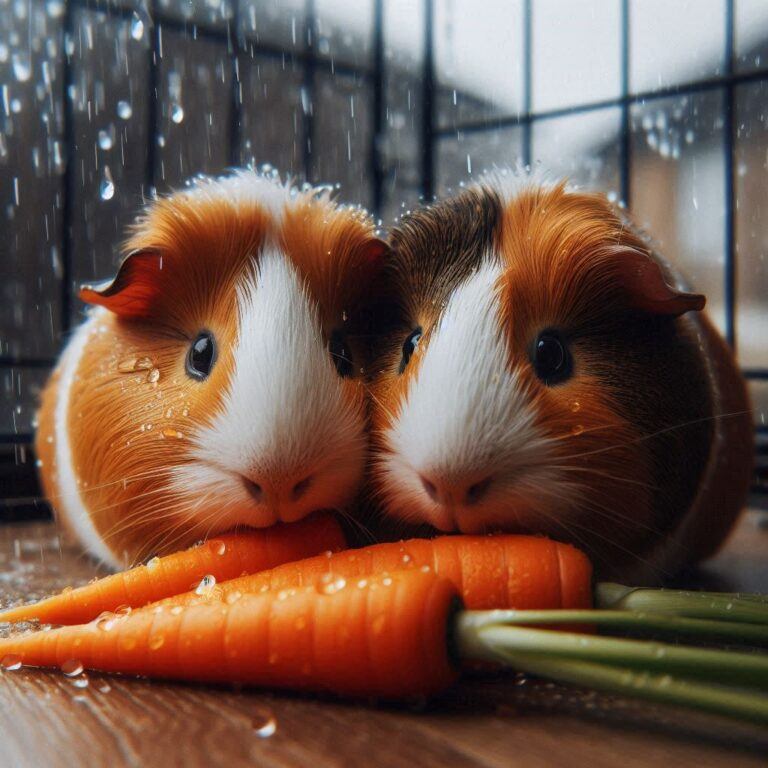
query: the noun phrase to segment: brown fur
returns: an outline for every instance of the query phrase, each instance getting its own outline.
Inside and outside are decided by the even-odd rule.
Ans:
[[[667,269],[626,220],[617,214],[602,196],[567,192],[559,186],[551,188],[529,187],[504,206],[493,188],[472,188],[457,197],[417,211],[392,233],[393,261],[387,274],[399,308],[382,339],[372,387],[374,438],[378,452],[389,450],[381,435],[397,414],[411,380],[418,376],[419,362],[447,296],[492,249],[502,263],[502,326],[508,340],[510,369],[518,369],[542,433],[558,440],[555,462],[581,490],[552,509],[527,502],[503,528],[544,533],[579,544],[593,557],[600,574],[655,580],[711,552],[719,544],[745,500],[751,468],[752,427],[744,384],[728,351],[705,318],[701,327],[714,362],[715,379],[728,396],[717,402],[695,325],[681,312],[702,307],[702,297],[670,289]],[[528,358],[537,334],[548,327],[559,328],[571,345],[575,375],[561,384],[546,387],[535,375]],[[726,441],[715,460],[728,464],[714,482],[710,500],[695,500],[711,456],[716,422],[725,429]],[[676,534],[689,509],[699,518],[683,548],[666,560],[656,556]],[[402,342],[416,325],[424,330],[419,349],[402,375],[396,373]]]

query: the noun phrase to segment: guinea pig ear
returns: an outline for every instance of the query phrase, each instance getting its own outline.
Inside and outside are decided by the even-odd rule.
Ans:
[[[357,254],[359,259],[358,266],[368,280],[372,279],[380,272],[392,250],[386,241],[376,237],[372,237],[364,242],[358,250]]]
[[[114,279],[96,286],[88,285],[82,286],[79,292],[80,299],[89,304],[102,306],[121,317],[128,318],[143,318],[149,316],[161,292],[160,275],[162,268],[162,256],[159,251],[152,249],[139,249],[128,254],[122,263]]]
[[[628,294],[632,308],[654,314],[678,316],[690,311],[699,311],[704,308],[706,301],[705,295],[685,292],[669,285],[666,281],[660,265],[648,255],[633,248],[617,246],[611,252],[617,278]]]

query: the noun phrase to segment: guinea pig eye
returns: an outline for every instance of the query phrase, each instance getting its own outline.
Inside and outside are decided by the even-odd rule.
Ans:
[[[329,349],[331,356],[333,362],[339,375],[344,378],[352,376],[353,370],[353,364],[351,352],[345,341],[343,335],[338,331],[334,331],[331,336],[329,343]]]
[[[558,332],[553,330],[546,330],[539,334],[533,349],[532,362],[536,375],[547,385],[557,384],[569,378],[572,372],[572,359],[566,342]]]
[[[422,329],[419,327],[412,331],[404,341],[402,349],[402,356],[399,368],[399,373],[403,373],[408,364],[420,341],[422,336]]]
[[[186,360],[186,372],[192,378],[199,380],[203,380],[207,378],[216,360],[217,355],[215,339],[212,333],[208,331],[201,331],[192,343],[189,348]]]

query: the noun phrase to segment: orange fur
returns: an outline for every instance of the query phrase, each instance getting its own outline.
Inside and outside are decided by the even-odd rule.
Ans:
[[[654,581],[711,552],[724,537],[745,501],[751,469],[752,427],[744,384],[730,354],[705,317],[697,327],[683,313],[703,307],[703,297],[674,289],[672,275],[635,230],[599,195],[569,192],[563,186],[529,187],[505,203],[493,188],[473,187],[457,197],[416,212],[392,233],[394,257],[387,278],[398,311],[387,322],[372,375],[374,448],[379,457],[390,451],[385,435],[400,413],[411,383],[419,376],[420,362],[449,295],[491,252],[503,265],[500,281],[501,328],[507,341],[510,370],[516,371],[541,434],[557,441],[550,463],[575,484],[574,492],[556,502],[511,495],[504,511],[483,510],[490,528],[543,533],[572,541],[591,554],[600,574]],[[547,386],[537,379],[529,360],[536,334],[549,327],[563,329],[572,342],[575,375],[558,385]],[[385,479],[374,466],[373,485],[390,513],[413,521],[413,511],[400,507],[396,491],[384,493]],[[397,372],[403,340],[417,325],[423,332],[421,343],[402,375]],[[715,467],[705,498],[696,492],[711,465]],[[725,445],[714,448],[715,431],[724,429]],[[685,538],[681,546],[666,550],[675,536]],[[696,519],[694,526],[683,525],[687,515]]]
[[[126,252],[147,249],[161,254],[163,267],[150,277],[160,288],[139,317],[117,315],[103,310],[94,324],[71,391],[68,429],[80,495],[99,534],[117,558],[130,563],[153,552],[176,550],[215,530],[216,509],[211,509],[207,524],[190,525],[176,495],[165,488],[170,468],[190,461],[189,432],[211,421],[222,406],[221,398],[234,368],[233,351],[237,331],[236,286],[247,270],[253,270],[264,242],[280,243],[318,305],[327,332],[344,323],[355,333],[362,297],[367,289],[371,256],[379,249],[371,219],[361,212],[339,208],[326,197],[304,192],[279,225],[265,208],[238,199],[181,193],[156,201],[137,222],[125,246]],[[44,463],[41,472],[45,493],[56,508],[60,493],[50,435],[55,439],[54,413],[59,377],[54,373],[44,391],[36,447]],[[190,343],[202,328],[214,332],[220,355],[204,386],[186,376],[185,358]],[[351,409],[362,413],[365,407],[364,388],[358,376],[342,382]],[[108,306],[93,292],[85,295]]]

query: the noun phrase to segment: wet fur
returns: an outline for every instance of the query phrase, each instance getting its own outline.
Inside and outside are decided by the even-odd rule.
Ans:
[[[710,322],[697,312],[679,317],[646,311],[640,289],[617,256],[618,246],[653,257],[672,286],[677,279],[627,219],[614,210],[602,196],[569,191],[562,185],[520,185],[512,191],[505,180],[497,179],[408,215],[392,234],[393,257],[387,274],[394,310],[382,318],[383,331],[373,382],[373,439],[379,459],[373,469],[373,488],[389,516],[411,523],[423,522],[420,502],[404,494],[402,481],[384,468],[393,450],[389,432],[401,413],[448,297],[487,258],[503,265],[499,284],[502,332],[508,342],[509,368],[518,374],[541,433],[552,441],[547,462],[572,489],[555,500],[544,486],[536,493],[507,493],[504,502],[476,506],[485,528],[542,532],[586,548],[601,574],[654,581],[713,551],[745,502],[751,469],[752,426],[744,383]],[[574,351],[575,371],[572,378],[551,388],[538,380],[529,362],[531,347],[538,333],[549,326],[561,329]],[[417,326],[423,328],[422,342],[402,376],[398,372],[403,340]],[[668,544],[684,531],[687,539],[682,547]],[[711,504],[698,492],[706,480]],[[728,397],[723,399],[719,382],[728,387]],[[461,382],[445,381],[445,387],[461,387]]]

